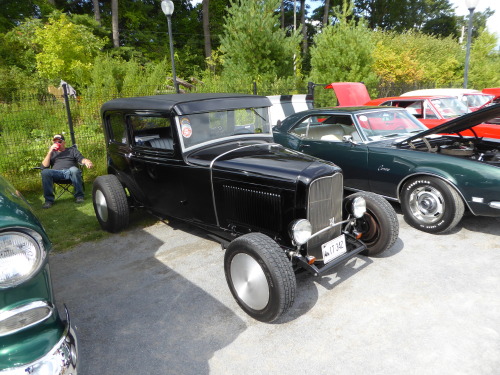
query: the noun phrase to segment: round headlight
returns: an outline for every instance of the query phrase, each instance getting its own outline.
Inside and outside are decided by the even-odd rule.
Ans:
[[[366,202],[364,198],[362,197],[355,197],[351,203],[351,211],[353,215],[357,218],[361,218],[365,213],[366,211]]]
[[[312,225],[308,220],[304,219],[300,219],[293,222],[290,229],[291,235],[293,240],[296,245],[302,245],[308,241],[312,234]]]
[[[45,257],[45,252],[41,249],[39,244],[35,239],[28,235],[20,232],[5,232],[0,234],[0,288],[5,288],[17,285],[25,281],[38,271],[42,264]]]

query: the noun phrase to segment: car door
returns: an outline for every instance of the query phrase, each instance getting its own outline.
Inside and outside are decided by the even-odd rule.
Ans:
[[[346,188],[350,188],[362,190],[370,190],[368,175],[368,151],[366,145],[360,142],[356,142],[355,139],[359,139],[351,116],[349,115],[334,115],[330,114],[320,115],[315,114],[305,118],[290,130],[289,134],[297,139],[297,150],[316,157],[333,162],[342,168],[344,176],[344,184]],[[343,141],[344,136],[353,137],[354,141]]]
[[[184,204],[186,198],[182,175],[187,167],[176,148],[173,136],[171,118],[167,115],[134,113],[128,114],[126,120],[130,130],[131,142],[131,150],[129,156],[130,171],[136,185],[142,195],[141,202],[150,210],[158,215],[182,218],[189,215]]]

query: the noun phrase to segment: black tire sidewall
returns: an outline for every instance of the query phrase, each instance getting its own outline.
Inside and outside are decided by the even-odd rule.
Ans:
[[[278,255],[286,257],[282,252],[281,248],[270,238],[261,234],[256,233],[242,236],[232,241],[226,250],[224,260],[224,269],[227,283],[232,294],[239,305],[246,313],[255,319],[264,322],[271,322],[278,318],[288,307],[283,308],[283,286],[282,273],[268,260],[268,251],[274,251]],[[269,301],[266,307],[261,310],[255,310],[251,308],[239,298],[232,281],[230,268],[232,260],[236,255],[241,253],[251,256],[260,266],[266,278],[269,289]],[[252,235],[259,235],[268,239],[267,247],[257,246],[252,240]],[[293,277],[293,286],[295,289],[295,277],[290,264],[290,272]],[[284,260],[288,263],[288,259]]]
[[[455,212],[457,209],[457,203],[450,192],[451,187],[440,179],[431,177],[419,177],[411,180],[405,183],[401,192],[401,207],[406,221],[412,226],[420,230],[430,233],[436,233],[443,232],[451,228],[452,223],[455,221]],[[409,198],[412,192],[418,187],[430,186],[438,190],[443,198],[445,208],[443,216],[439,222],[432,224],[426,224],[417,219],[410,210],[409,205]]]
[[[399,223],[397,219],[397,216],[393,208],[384,198],[373,193],[365,192],[359,192],[349,196],[353,198],[359,196],[364,198],[366,202],[366,207],[367,211],[365,216],[370,216],[375,222],[378,238],[372,243],[367,243],[368,249],[362,252],[361,255],[373,256],[381,253],[391,247],[395,242],[399,234]],[[363,237],[361,239],[363,242]]]
[[[120,182],[116,176],[112,175],[105,175],[97,177],[93,184],[92,199],[96,218],[103,229],[110,232],[118,232],[125,228],[128,223],[129,217],[129,212],[126,195]],[[105,221],[99,216],[95,198],[97,191],[100,191],[103,195],[106,202],[108,213],[107,221]]]

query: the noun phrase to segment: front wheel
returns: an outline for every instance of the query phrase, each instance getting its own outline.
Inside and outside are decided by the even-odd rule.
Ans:
[[[396,213],[391,205],[382,197],[376,194],[368,192],[358,192],[346,198],[353,199],[356,197],[361,197],[365,199],[366,203],[366,212],[361,219],[356,220],[356,227],[362,234],[361,239],[366,245],[368,249],[360,254],[371,256],[379,254],[393,246],[399,235],[399,224]]]
[[[127,226],[129,221],[129,209],[126,195],[122,185],[116,176],[112,175],[106,175],[97,177],[93,184],[93,190],[92,194],[94,210],[98,221],[103,229],[110,232],[119,232]]]
[[[444,181],[434,177],[423,176],[410,180],[405,183],[401,192],[401,206],[404,215],[409,224],[416,228],[429,233],[433,233],[446,232],[456,226],[463,216],[465,208],[464,203],[457,191]]]
[[[231,292],[239,305],[246,313],[257,320],[264,322],[272,322],[288,310],[294,302],[296,287],[296,282],[291,263],[282,249],[269,237],[260,233],[251,233],[239,237],[230,243],[225,253],[224,262],[224,267],[226,279]]]

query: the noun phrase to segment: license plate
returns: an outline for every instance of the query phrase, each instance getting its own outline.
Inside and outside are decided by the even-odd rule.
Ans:
[[[330,241],[322,245],[323,260],[325,264],[331,261],[345,253],[347,251],[346,247],[346,243],[344,234],[343,234]]]

